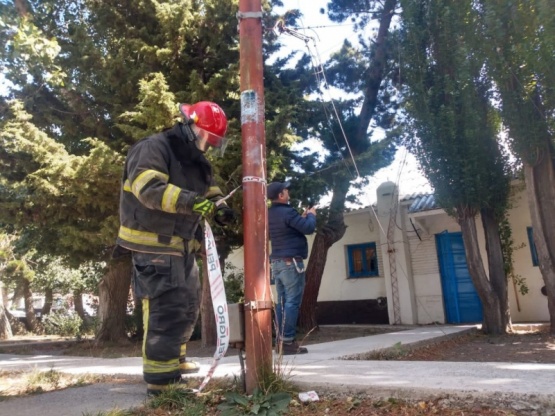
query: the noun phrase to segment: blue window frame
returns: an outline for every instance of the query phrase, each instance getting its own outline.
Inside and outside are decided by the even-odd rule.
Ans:
[[[536,249],[533,236],[533,228],[531,227],[527,227],[527,232],[529,243],[531,254],[533,266],[537,267],[539,265],[538,260],[538,258]]]
[[[350,278],[371,277],[379,275],[378,270],[378,263],[375,243],[363,243],[365,244],[347,245],[347,252],[349,271],[348,277]]]

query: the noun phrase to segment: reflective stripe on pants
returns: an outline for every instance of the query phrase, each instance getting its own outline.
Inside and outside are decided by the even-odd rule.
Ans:
[[[188,341],[193,332],[199,314],[200,287],[198,269],[194,254],[190,254],[183,257],[164,254],[157,254],[134,252],[133,257],[134,272],[133,283],[136,297],[142,299],[143,309],[144,338],[143,343],[143,368],[144,380],[151,384],[167,384],[180,379],[179,360],[182,344]]]

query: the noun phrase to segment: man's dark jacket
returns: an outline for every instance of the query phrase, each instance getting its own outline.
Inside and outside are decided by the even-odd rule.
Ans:
[[[308,244],[305,236],[314,233],[316,226],[316,217],[310,213],[305,217],[301,216],[297,211],[288,204],[273,202],[268,211],[269,231],[272,250],[271,259],[298,257],[307,258],[308,254]]]

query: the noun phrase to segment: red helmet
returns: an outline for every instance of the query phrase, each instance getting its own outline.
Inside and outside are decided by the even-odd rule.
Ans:
[[[180,104],[180,111],[186,120],[190,120],[193,122],[192,127],[199,141],[199,148],[204,151],[208,145],[224,150],[226,142],[225,135],[227,128],[227,119],[224,112],[219,105],[208,101],[202,101],[192,105],[186,104]]]

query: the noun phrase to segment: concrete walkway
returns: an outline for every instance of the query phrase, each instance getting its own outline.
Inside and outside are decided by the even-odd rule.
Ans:
[[[555,364],[448,362],[381,361],[340,360],[345,356],[354,356],[389,347],[427,342],[455,335],[473,328],[466,326],[430,326],[377,335],[313,345],[308,345],[309,353],[297,356],[286,356],[281,358],[280,368],[283,373],[304,390],[315,390],[319,393],[332,392],[363,392],[373,397],[387,398],[392,397],[412,399],[423,399],[440,395],[484,397],[502,397],[540,409],[542,415],[555,415]],[[141,405],[145,400],[145,383],[140,382],[132,384],[107,383],[69,389],[33,396],[10,399],[0,403],[0,415],[37,416],[70,416],[88,414],[93,415],[113,409],[127,409]],[[27,356],[0,354],[0,368],[4,370],[54,370],[77,374],[112,374],[141,375],[141,357],[110,359],[56,356]],[[220,377],[241,375],[238,357],[234,356],[223,358],[214,376]],[[201,364],[200,376],[206,374],[211,363],[211,358],[194,359]]]

